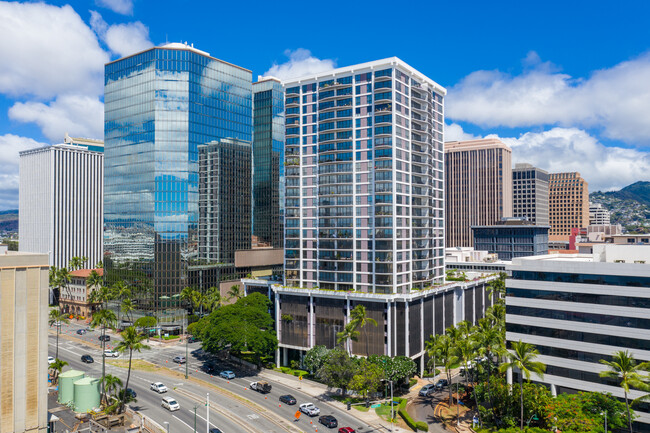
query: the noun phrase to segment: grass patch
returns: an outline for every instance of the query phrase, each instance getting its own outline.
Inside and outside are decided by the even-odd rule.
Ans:
[[[181,337],[178,335],[174,335],[164,336],[163,334],[162,339],[165,340],[171,340],[178,339]]]
[[[144,360],[134,359],[131,364],[132,370],[138,370],[150,372],[155,372],[161,370],[162,367],[156,365]],[[122,368],[128,368],[128,360],[107,360],[106,362],[107,364]]]
[[[386,403],[382,403],[381,407],[375,408],[375,413],[381,418],[386,421],[390,421],[391,406],[390,402]],[[399,405],[395,404],[393,405],[394,419],[398,418],[397,417],[398,407]]]

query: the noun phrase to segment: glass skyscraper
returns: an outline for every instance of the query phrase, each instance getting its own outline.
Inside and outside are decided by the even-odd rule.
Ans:
[[[252,143],[252,72],[217,59],[186,44],[173,43],[147,50],[109,63],[105,68],[105,217],[104,254],[105,273],[108,284],[123,279],[135,289],[150,294],[139,298],[141,308],[157,308],[161,299],[174,298],[188,283],[188,272],[192,267],[209,264],[199,254],[199,146],[225,140]]]
[[[253,158],[254,162],[253,181],[253,234],[258,237],[260,242],[264,243],[276,248],[283,248],[284,242],[283,224],[284,212],[284,141],[285,137],[284,108],[284,88],[279,80],[271,78],[266,78],[253,84],[254,117]]]

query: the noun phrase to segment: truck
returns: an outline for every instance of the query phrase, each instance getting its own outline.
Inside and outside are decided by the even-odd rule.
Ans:
[[[272,387],[268,382],[264,381],[260,381],[256,382],[251,382],[250,386],[251,389],[261,393],[268,393],[271,391]]]

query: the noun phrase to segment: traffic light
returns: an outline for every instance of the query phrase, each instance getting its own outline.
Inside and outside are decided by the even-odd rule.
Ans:
[[[366,408],[369,408],[370,407],[370,403],[369,400],[366,400],[365,405]]]
[[[349,401],[347,404],[347,409],[348,411],[351,410],[351,404]]]

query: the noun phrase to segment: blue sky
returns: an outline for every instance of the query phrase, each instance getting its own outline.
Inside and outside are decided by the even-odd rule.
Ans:
[[[18,207],[18,151],[62,141],[63,133],[101,139],[103,119],[103,63],[148,47],[169,42],[187,41],[216,57],[253,70],[253,76],[271,73],[284,78],[396,55],[448,89],[446,108],[446,140],[497,135],[513,148],[513,160],[532,163],[552,171],[580,171],[590,184],[590,190],[613,189],[650,177],[650,31],[647,24],[650,2],[573,1],[423,2],[174,2],[166,0],[98,0],[65,2],[0,2],[0,149],[0,210]]]

